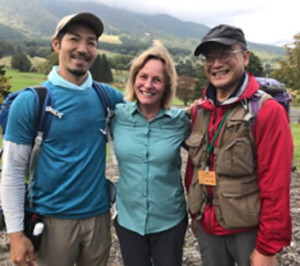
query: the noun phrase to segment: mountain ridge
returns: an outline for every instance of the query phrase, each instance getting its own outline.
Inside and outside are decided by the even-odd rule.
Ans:
[[[8,0],[10,1],[0,0],[1,7],[0,12],[0,38],[8,40],[41,39],[50,39],[57,23],[63,16],[74,13],[83,12],[92,12],[100,17],[103,21],[106,33],[119,36],[122,35],[142,40],[146,35],[153,40],[158,39],[169,46],[192,49],[193,50],[205,34],[210,28],[204,25],[193,22],[187,22],[166,14],[160,14],[150,15],[132,12],[124,9],[110,7],[103,4],[92,2],[86,2],[67,0],[63,1],[53,0]],[[261,44],[249,42],[248,45],[250,49],[263,52],[281,55],[285,55],[285,48],[272,45]],[[11,30],[12,35],[7,33]]]

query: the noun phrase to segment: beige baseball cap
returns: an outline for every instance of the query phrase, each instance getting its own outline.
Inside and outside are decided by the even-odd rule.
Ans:
[[[85,22],[90,25],[91,25],[95,32],[98,38],[102,35],[104,27],[102,22],[98,17],[91,13],[77,13],[79,14],[74,14],[63,17],[59,22],[56,28],[55,32],[54,37],[57,37],[59,33],[69,25],[72,23],[79,22]]]

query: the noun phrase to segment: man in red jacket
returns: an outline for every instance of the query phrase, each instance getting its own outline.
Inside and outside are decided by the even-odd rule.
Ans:
[[[189,147],[190,159],[185,180],[188,192],[188,207],[193,218],[192,227],[193,231],[199,242],[202,259],[205,266],[276,266],[275,255],[285,246],[290,244],[291,238],[291,223],[289,197],[290,185],[290,178],[293,150],[293,143],[287,115],[282,106],[270,97],[259,90],[259,85],[251,74],[244,71],[249,62],[250,56],[244,34],[241,29],[226,25],[219,25],[211,30],[205,35],[195,51],[195,56],[201,55],[209,83],[205,89],[203,95],[194,111],[192,134],[186,142]],[[255,112],[254,105],[259,106]]]

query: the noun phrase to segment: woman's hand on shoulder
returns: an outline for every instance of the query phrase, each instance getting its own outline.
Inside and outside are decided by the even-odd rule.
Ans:
[[[196,108],[198,100],[195,100],[190,106],[185,109],[186,114],[190,117],[191,117],[193,109],[194,109],[195,106]]]

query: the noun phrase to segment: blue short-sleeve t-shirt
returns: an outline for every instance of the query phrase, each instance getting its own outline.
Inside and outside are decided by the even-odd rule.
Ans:
[[[100,129],[105,129],[106,111],[94,88],[91,87],[85,90],[76,90],[55,86],[49,80],[42,85],[48,86],[54,102],[54,108],[64,115],[61,120],[58,116],[52,116],[50,127],[47,137],[43,140],[37,162],[31,190],[28,196],[32,196],[33,206],[27,209],[45,215],[68,219],[78,219],[92,217],[109,211],[110,207],[107,182],[105,178],[106,138]],[[25,91],[19,95],[12,105],[4,138],[15,143],[32,145],[36,131],[36,106],[34,94],[30,91]],[[102,84],[112,106],[123,101],[123,95],[110,86]]]

